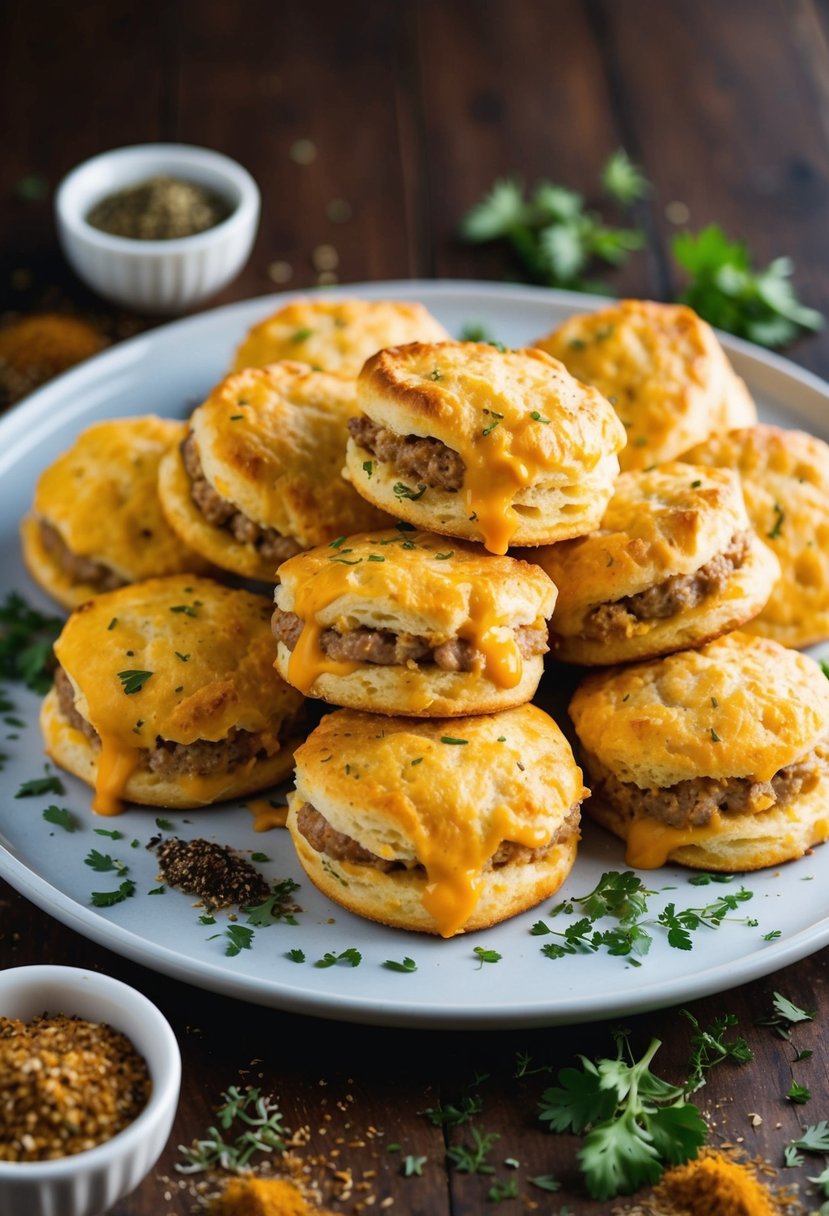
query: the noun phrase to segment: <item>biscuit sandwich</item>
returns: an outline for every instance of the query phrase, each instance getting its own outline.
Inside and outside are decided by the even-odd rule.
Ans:
[[[187,428],[183,423],[150,415],[100,422],[85,429],[71,446],[42,473],[37,483],[32,508],[20,525],[24,562],[35,581],[64,607],[71,610],[94,594],[150,577],[189,571],[207,573],[210,563],[187,547],[166,521],[158,498],[158,467],[164,454],[181,442]]]
[[[446,716],[493,712],[531,700],[541,676],[547,643],[547,620],[555,604],[556,588],[540,567],[511,557],[486,555],[479,547],[420,532],[401,522],[395,529],[343,538],[292,558],[279,568],[273,627],[277,642],[276,666],[281,675],[302,692],[342,706],[389,714]]]
[[[607,665],[652,657],[698,645],[736,628],[761,612],[779,572],[778,561],[749,525],[738,476],[726,469],[708,469],[681,463],[667,463],[649,472],[628,472],[620,475],[600,527],[586,536],[531,552],[560,590],[550,627],[551,652],[560,660],[587,665]]]
[[[829,835],[829,685],[816,661],[770,640],[735,631],[696,650],[589,675],[577,690],[569,707],[591,791],[590,815],[626,842],[626,864],[641,869],[656,868],[670,861],[698,869],[729,872],[760,869],[798,858]]]
[[[254,792],[285,778],[291,772],[293,748],[299,740],[303,697],[282,681],[273,669],[268,599],[200,578],[174,576],[128,586],[90,599],[71,615],[54,647],[58,663],[53,687],[42,706],[41,725],[48,754],[56,763],[95,788],[93,809],[104,815],[118,814],[123,800],[172,808],[196,807]]]
[[[345,298],[302,298],[293,300],[251,329],[236,353],[233,370],[238,371],[248,367],[261,367],[282,360],[300,361],[317,369],[336,373],[351,378],[356,377],[366,359],[382,348],[415,341],[440,341],[450,337],[445,329],[421,304],[392,300],[369,300]]]
[[[289,798],[288,826],[302,866],[311,880],[327,897],[357,914],[393,927],[447,936],[493,925],[554,895],[572,869],[579,837],[580,802],[587,794],[569,746],[553,720],[535,706],[527,705],[498,714],[446,721],[385,718],[344,709],[327,715],[296,753],[296,790]]]
[[[743,381],[735,373],[712,328],[687,306],[638,300],[624,300],[596,312],[571,316],[565,323],[535,344],[562,362],[576,378],[599,389],[613,405],[627,432],[627,445],[619,457],[622,470],[643,469],[674,458],[710,433],[753,424],[757,418],[755,405]]]
[[[193,413],[184,442],[161,462],[158,491],[169,522],[186,543],[217,566],[245,577],[271,582],[278,563],[298,552],[337,537],[345,530],[356,531],[381,525],[389,520],[359,496],[341,474],[347,437],[347,421],[354,409],[354,382],[286,361],[261,369],[250,369],[225,378]]]
[[[369,501],[422,529],[482,542],[490,552],[505,554],[509,545],[541,545],[587,532],[599,523],[619,468],[617,454],[625,442],[624,428],[599,392],[576,381],[560,363],[538,350],[505,350],[486,343],[451,342],[431,344],[416,343],[381,351],[367,361],[357,381],[358,415],[350,421],[346,470],[357,490]]]
[[[785,429],[770,425],[758,425],[711,437],[682,457],[702,465],[733,468],[740,474],[748,515],[758,534],[777,556],[781,573],[762,612],[747,626],[747,631],[772,638],[788,646],[802,647],[829,638],[829,444],[802,431]]]

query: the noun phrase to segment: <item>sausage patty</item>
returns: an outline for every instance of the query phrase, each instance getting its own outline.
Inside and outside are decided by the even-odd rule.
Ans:
[[[434,664],[443,670],[466,672],[483,670],[486,657],[466,639],[452,638],[438,644],[418,635],[360,627],[341,633],[331,627],[320,634],[320,646],[326,656],[336,661],[365,662],[380,665],[405,665],[409,663]],[[298,615],[276,608],[271,620],[274,636],[292,651],[296,645],[304,623]],[[545,653],[548,648],[546,630],[528,626],[519,626],[514,631],[519,651],[526,658]]]
[[[141,754],[140,766],[169,779],[187,775],[209,776],[214,774],[231,772],[237,765],[253,758],[265,759],[269,754],[259,734],[233,728],[224,739],[216,741],[197,740],[189,744],[179,744],[157,736],[153,748],[140,748]],[[55,671],[54,680],[60,711],[70,725],[81,732],[97,747],[101,740],[92,724],[80,714],[75,704],[73,687],[63,668],[59,666]],[[284,721],[279,738],[286,737],[297,721],[295,717]]]
[[[615,809],[627,820],[636,812],[644,812],[672,827],[686,828],[707,825],[716,811],[725,814],[749,814],[786,805],[813,789],[822,774],[829,772],[829,742],[822,742],[800,759],[781,769],[768,781],[755,781],[747,777],[714,778],[702,776],[681,781],[669,787],[643,789],[632,783],[622,782],[591,753],[584,751],[583,758],[593,794]]]
[[[595,606],[585,616],[580,636],[601,642],[614,637],[625,636],[629,627],[643,620],[665,619],[685,610],[695,608],[709,596],[719,593],[725,586],[735,571],[743,565],[750,549],[751,532],[747,530],[734,534],[726,550],[716,555],[690,575],[675,575],[635,595]]]
[[[427,486],[454,492],[462,487],[465,471],[465,465],[461,456],[438,439],[413,435],[403,436],[374,422],[365,415],[348,419],[348,429],[351,436],[359,446],[369,451],[381,462],[391,464],[400,475],[416,478]]]
[[[424,872],[424,867],[418,863],[399,860],[384,860],[365,848],[352,838],[336,830],[314,806],[306,802],[297,811],[297,828],[313,849],[335,860],[370,865],[384,873],[408,869]],[[540,860],[558,845],[578,834],[580,817],[580,804],[575,804],[570,811],[548,844],[537,848],[531,848],[512,841],[503,841],[486,863],[485,871],[512,863],[523,864]]]
[[[239,543],[252,545],[263,559],[279,564],[301,551],[301,547],[294,539],[283,535],[274,529],[261,526],[249,518],[232,502],[222,497],[205,476],[192,430],[182,442],[181,449],[184,465],[191,484],[190,489],[192,501],[210,526],[227,529]]]
[[[104,563],[76,553],[68,547],[56,528],[43,518],[39,524],[40,538],[44,548],[50,556],[70,579],[73,585],[87,584],[102,592],[116,589],[125,585],[125,581]]]

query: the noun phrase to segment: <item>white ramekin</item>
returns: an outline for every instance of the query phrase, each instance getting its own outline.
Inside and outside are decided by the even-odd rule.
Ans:
[[[181,1072],[180,1054],[174,1032],[160,1011],[138,991],[109,976],[71,967],[45,965],[11,968],[0,972],[0,1015],[27,1020],[44,1013],[73,1015],[110,1025],[126,1034],[147,1062],[153,1087],[147,1106],[129,1126],[108,1141],[92,1149],[60,1159],[40,1162],[0,1162],[0,1213],[11,1216],[99,1216],[136,1187],[154,1165],[168,1140],[178,1102]]]
[[[71,171],[62,181],[55,196],[55,211],[58,234],[65,255],[78,276],[97,293],[119,304],[147,313],[176,313],[194,306],[225,287],[240,271],[249,257],[259,222],[260,194],[254,179],[242,166],[221,153],[188,145],[160,143],[121,148],[97,155]],[[114,236],[91,227],[86,218],[93,206],[110,194],[158,175],[178,177],[200,184],[226,199],[233,210],[226,220],[200,234],[169,240],[143,240]]]

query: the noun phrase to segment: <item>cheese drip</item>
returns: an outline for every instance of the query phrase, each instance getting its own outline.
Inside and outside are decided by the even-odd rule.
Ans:
[[[646,815],[637,816],[631,823],[628,833],[625,860],[628,865],[637,869],[656,869],[665,865],[671,852],[678,848],[689,845],[703,845],[721,834],[723,825],[721,815],[715,810],[706,826],[673,827],[652,816]]]
[[[482,893],[484,867],[503,840],[509,840],[530,848],[540,847],[550,841],[549,829],[520,823],[507,807],[500,807],[492,815],[484,831],[476,833],[468,829],[478,818],[472,810],[466,815],[421,815],[414,836],[416,853],[427,874],[426,888],[421,898],[424,908],[434,919],[442,937],[448,938],[459,932],[473,914]]]
[[[410,587],[408,570],[390,571],[391,561],[360,566],[358,572],[327,560],[297,585],[293,610],[303,621],[302,630],[288,661],[287,678],[294,687],[308,696],[321,674],[348,676],[365,665],[359,662],[332,659],[322,651],[321,635],[328,626],[320,623],[319,617],[340,599],[356,597],[365,601],[394,600],[405,609],[424,591],[422,586]],[[468,596],[468,610],[465,606],[461,572],[454,578],[451,570],[433,574],[425,593],[455,613],[466,612],[467,619],[457,633],[483,655],[483,675],[499,688],[512,689],[520,683],[523,672],[522,658],[513,629],[501,622],[493,591],[485,585],[477,585]]]

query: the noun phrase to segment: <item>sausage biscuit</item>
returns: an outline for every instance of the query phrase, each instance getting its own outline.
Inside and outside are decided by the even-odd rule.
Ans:
[[[183,440],[186,428],[183,423],[150,415],[100,422],[84,430],[71,447],[39,476],[31,511],[21,523],[23,558],[31,576],[57,601],[69,610],[95,594],[146,578],[187,571],[208,573],[209,562],[188,548],[168,524],[160,505],[157,488],[159,463],[164,454]]]
[[[490,552],[505,554],[509,545],[539,545],[582,534],[599,524],[619,468],[617,454],[625,442],[624,428],[600,393],[577,382],[562,365],[540,350],[504,350],[487,343],[416,343],[381,351],[367,361],[357,381],[358,416],[350,421],[346,468],[353,484],[367,500],[419,527],[443,534],[482,541]]]
[[[574,862],[579,834],[580,802],[588,795],[568,744],[553,720],[535,706],[527,705],[494,715],[446,721],[386,718],[344,709],[326,716],[297,752],[296,792],[289,797],[288,827],[307,876],[326,896],[355,913],[387,925],[450,937],[458,933],[491,926],[552,896],[565,880]]]
[[[741,477],[748,515],[761,540],[769,546],[779,560],[781,573],[764,608],[747,627],[748,632],[770,637],[786,645],[801,647],[829,638],[829,444],[812,435],[769,425],[760,425],[710,437],[683,457],[705,466],[722,466],[736,469]]]
[[[756,423],[756,408],[743,381],[737,377],[711,327],[687,306],[636,300],[625,300],[596,312],[574,316],[535,344],[562,362],[576,378],[599,389],[613,405],[627,432],[627,445],[619,457],[622,470],[643,469],[675,457],[711,433]]]
[[[651,869],[672,861],[694,868],[728,872],[760,869],[794,859],[829,836],[829,683],[815,660],[772,641],[735,631],[696,650],[590,675],[577,689],[569,709],[581,747],[581,757],[593,794],[588,808],[592,817],[627,842],[626,863],[636,868]]]
[[[343,538],[290,559],[280,567],[273,627],[277,642],[276,666],[281,675],[302,692],[342,706],[390,714],[443,716],[492,712],[531,700],[541,676],[547,643],[547,620],[555,604],[556,588],[539,566],[512,558],[486,555],[478,547],[420,532],[401,522],[395,529]]]
[[[367,504],[341,475],[347,437],[347,421],[354,409],[354,382],[292,362],[240,372],[223,380],[193,413],[184,443],[165,457],[159,473],[159,494],[169,522],[186,543],[220,567],[245,577],[271,582],[278,564],[297,552],[332,539],[344,532],[384,525],[389,519]]]
[[[532,552],[534,557],[560,590],[550,627],[551,651],[558,659],[591,666],[627,662],[700,645],[743,624],[761,610],[779,573],[776,558],[750,527],[737,475],[723,469],[707,469],[680,463],[668,463],[650,472],[622,473],[599,528],[586,536]]]
[[[356,377],[366,359],[382,348],[414,341],[440,341],[450,337],[443,326],[419,303],[381,300],[304,298],[291,301],[271,316],[253,327],[238,349],[233,366],[234,371],[263,366],[282,360],[300,361],[322,371],[334,372],[349,378]]]
[[[268,599],[199,578],[175,576],[132,585],[88,600],[69,619],[54,647],[58,663],[54,686],[44,701],[40,720],[47,752],[55,762],[95,788],[93,809],[104,815],[117,814],[124,799],[148,805],[181,808],[201,806],[261,789],[285,778],[291,771],[304,698],[274,673]]]

